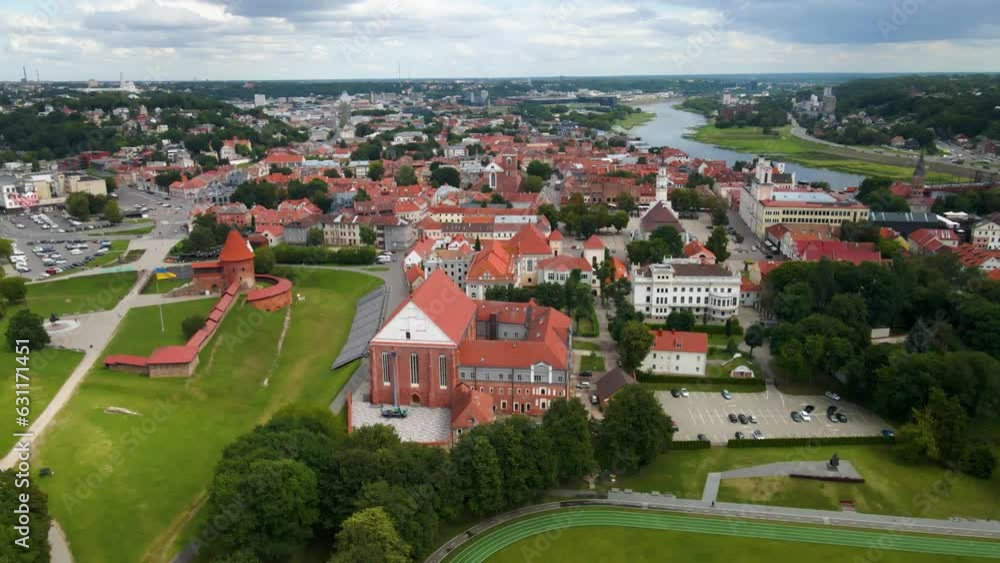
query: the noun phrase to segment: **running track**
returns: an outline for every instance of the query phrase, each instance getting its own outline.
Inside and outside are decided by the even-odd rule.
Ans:
[[[694,517],[674,514],[602,508],[583,508],[555,512],[529,517],[487,533],[458,552],[452,559],[451,563],[481,563],[504,548],[523,539],[555,529],[584,526],[613,526],[743,537],[867,548],[944,555],[978,557],[1000,559],[1000,543],[962,539],[905,535],[889,533],[823,528],[716,518]]]

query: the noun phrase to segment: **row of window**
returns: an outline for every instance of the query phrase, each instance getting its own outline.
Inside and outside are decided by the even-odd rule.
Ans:
[[[392,382],[392,369],[391,354],[384,351],[381,355],[382,374],[383,384],[389,386]],[[419,358],[417,353],[411,353],[409,357],[410,381],[411,386],[420,386]],[[447,368],[447,356],[443,355],[439,355],[438,362],[438,368],[439,386],[445,389],[448,385]]]
[[[662,287],[655,288],[655,293],[668,293],[672,290],[682,293],[688,293],[686,292],[695,293],[732,293],[734,288],[732,287],[704,287],[700,286],[687,288],[682,286],[678,288]]]

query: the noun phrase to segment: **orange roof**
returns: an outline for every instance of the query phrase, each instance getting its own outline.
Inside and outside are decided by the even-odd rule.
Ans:
[[[411,285],[416,281],[424,276],[424,271],[418,265],[414,265],[407,269],[405,273],[406,278],[408,283]]]
[[[505,280],[512,280],[514,276],[511,261],[510,255],[502,245],[494,242],[477,254],[473,259],[467,275],[467,281],[478,281],[487,276],[490,281]]]
[[[563,240],[563,237],[558,230],[554,230],[550,233],[549,237],[549,241],[554,241],[558,242]]]
[[[221,262],[237,262],[249,260],[253,260],[254,254],[246,240],[235,230],[230,230],[219,258]]]
[[[527,254],[534,255],[551,255],[552,251],[548,244],[546,237],[538,228],[533,225],[527,225],[522,228],[508,241],[505,244],[511,253],[519,256]]]
[[[707,249],[701,242],[697,241],[693,241],[684,246],[683,252],[686,257],[691,257],[701,253],[705,253],[710,256],[715,257],[714,253]]]
[[[556,256],[540,261],[537,265],[537,270],[571,271],[574,269],[578,269],[582,271],[592,271],[592,265],[585,259],[581,257],[565,255]]]
[[[708,335],[703,333],[672,331],[657,330],[653,332],[654,337],[653,350],[662,351],[676,351],[688,353],[706,353],[708,348]]]
[[[596,250],[602,250],[606,248],[604,244],[599,237],[595,234],[590,236],[583,244],[584,249]]]
[[[476,305],[450,278],[442,269],[436,269],[411,296],[410,300],[420,309],[454,342],[460,342],[465,331],[474,317],[476,310]]]
[[[456,428],[469,428],[494,421],[493,408],[493,398],[488,394],[461,385],[454,396],[455,402],[452,411],[451,427]]]

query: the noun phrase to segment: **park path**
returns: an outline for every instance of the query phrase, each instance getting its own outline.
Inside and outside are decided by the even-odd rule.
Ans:
[[[50,563],[73,563],[74,560],[65,535],[60,525],[54,520],[52,520],[48,536],[50,547]]]

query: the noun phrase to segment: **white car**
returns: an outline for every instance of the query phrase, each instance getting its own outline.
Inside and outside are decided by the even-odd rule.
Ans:
[[[683,397],[689,397],[689,392],[686,388],[682,388],[680,391],[680,395]]]
[[[834,392],[828,391],[826,393],[825,391],[825,396],[830,399],[835,401],[839,401],[840,400],[840,396]]]
[[[804,421],[811,421],[811,417],[810,413],[806,412],[804,410],[800,412],[800,415]]]

